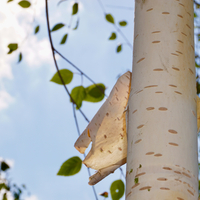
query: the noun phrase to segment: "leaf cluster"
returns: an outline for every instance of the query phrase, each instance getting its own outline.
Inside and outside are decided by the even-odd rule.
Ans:
[[[5,161],[1,161],[0,164],[0,193],[2,193],[2,200],[8,200],[8,192],[10,192],[11,193],[14,200],[22,200],[22,195],[25,190],[26,190],[26,186],[24,185],[23,185],[20,187],[15,184],[11,182],[7,176],[8,172],[10,168],[10,167]],[[2,178],[5,177],[7,178]]]
[[[82,85],[74,87],[71,92],[71,97],[70,101],[76,104],[76,108],[78,109],[82,106],[82,102],[84,101],[96,103],[94,102],[99,102],[104,99],[105,93],[104,95],[105,89],[106,89],[104,84],[100,83],[96,84],[93,84],[87,87],[83,87]],[[60,76],[61,76],[65,85],[70,84],[73,78],[73,72],[67,69],[62,69],[58,71],[60,72],[56,72],[50,81],[61,85],[63,84],[60,78]]]

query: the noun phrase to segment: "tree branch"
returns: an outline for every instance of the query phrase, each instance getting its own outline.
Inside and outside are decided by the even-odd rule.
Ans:
[[[55,56],[55,51],[52,40],[50,30],[49,16],[48,11],[48,0],[45,0],[46,4],[46,17],[48,32],[49,39],[51,48],[54,61],[55,66],[57,70],[58,74],[65,89],[70,98],[74,105],[75,104],[76,104],[74,100],[71,96],[71,95],[64,82],[59,70]],[[79,110],[80,112],[87,122],[89,122],[89,121],[85,115],[79,107]]]
[[[72,66],[84,76],[95,85],[98,87],[96,88],[100,88],[99,89],[107,98],[107,95],[103,93],[105,92],[101,89],[103,88],[101,88],[88,76],[74,64],[68,59],[64,56],[57,50],[54,48],[54,51],[62,58]]]
[[[73,111],[75,122],[77,129],[78,134],[80,137],[80,132],[77,118],[74,104],[72,104]],[[95,188],[93,184],[92,186],[93,190],[96,200],[98,200],[97,194]],[[89,176],[90,177],[91,177],[91,173],[89,168],[87,168]],[[84,154],[84,159],[86,156],[84,152]]]

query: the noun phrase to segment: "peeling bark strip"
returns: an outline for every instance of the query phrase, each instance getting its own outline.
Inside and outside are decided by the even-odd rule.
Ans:
[[[95,184],[108,175],[113,172],[119,167],[125,163],[126,163],[127,149],[127,143],[126,128],[124,107],[126,107],[128,101],[130,90],[130,85],[131,73],[127,72],[120,77],[115,85],[112,90],[109,96],[105,102],[91,121],[84,131],[77,140],[75,144],[75,148],[83,154],[92,140],[92,148],[83,161],[86,166],[99,171],[97,173],[90,177],[90,183],[91,185]]]
[[[197,128],[194,126],[196,123],[198,112],[196,112],[196,100],[194,49],[193,0],[135,0],[135,12],[134,35],[139,35],[134,43],[132,76],[131,89],[128,105],[129,109],[127,129],[128,144],[127,159],[127,171],[134,170],[126,177],[126,200],[156,200],[160,199],[181,200],[198,200],[198,170],[197,147]],[[134,179],[138,176],[140,185],[135,187]],[[200,125],[200,115],[199,117],[199,127]],[[138,168],[139,164],[143,167]]]

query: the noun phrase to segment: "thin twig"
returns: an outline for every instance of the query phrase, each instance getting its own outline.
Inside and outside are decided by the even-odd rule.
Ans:
[[[79,137],[80,135],[80,131],[77,118],[75,109],[75,105],[73,104],[72,104],[73,112],[76,126]],[[95,189],[94,185],[92,186],[93,190],[96,200],[98,200],[97,194]],[[90,178],[91,174],[90,170],[91,169],[87,168],[89,176]],[[84,152],[84,154],[84,159],[86,156]]]
[[[125,176],[121,167],[119,168],[121,172],[121,173],[125,180],[126,180]]]
[[[120,28],[117,27],[115,23],[114,25],[116,29],[122,36],[127,43],[128,45],[131,49],[132,51],[133,47],[126,37],[120,29]]]
[[[132,45],[128,40],[127,38],[119,28],[114,24],[115,29],[120,33],[128,45],[131,49],[132,50],[133,50],[133,46]],[[101,1],[102,0],[97,0],[100,5],[100,6],[102,9],[105,15],[107,14],[105,9]]]
[[[74,104],[76,104],[74,100],[71,96],[71,95],[64,82],[59,70],[55,56],[55,51],[52,40],[50,30],[49,18],[48,9],[48,0],[45,0],[46,4],[46,16],[47,24],[49,39],[51,47],[53,57],[55,66],[57,70],[57,72],[65,89],[71,100]],[[80,112],[87,122],[89,122],[89,121],[85,115],[79,107],[79,110]]]
[[[95,85],[97,86],[97,89],[98,87],[100,91],[107,97],[107,95],[103,93],[105,92],[101,89],[103,88],[101,88],[88,76],[74,64],[68,59],[64,56],[57,50],[54,48],[54,51],[62,58],[67,62],[78,71],[83,75],[90,81]]]
[[[102,9],[105,14],[106,12],[106,11],[101,0],[96,0],[98,1],[100,6]]]

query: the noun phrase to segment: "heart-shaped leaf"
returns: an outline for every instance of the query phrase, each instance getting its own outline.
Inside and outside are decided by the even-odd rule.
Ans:
[[[63,80],[65,85],[70,83],[72,81],[73,75],[73,74],[70,70],[66,69],[62,69],[60,70],[59,71],[61,76]],[[50,81],[54,82],[61,85],[63,84],[58,73],[59,72],[56,72]]]
[[[36,26],[35,31],[34,33],[37,34],[39,32],[40,26],[38,26],[40,25]]]
[[[61,44],[65,44],[66,40],[67,40],[68,34],[65,34],[62,39],[60,43]]]
[[[105,17],[107,21],[114,24],[115,23],[114,20],[113,16],[110,14],[106,14],[106,16]]]
[[[127,24],[127,22],[126,21],[123,21],[119,22],[119,25],[122,26],[126,26]]]
[[[77,14],[78,10],[78,3],[74,3],[72,9],[72,15],[73,15]]]
[[[113,31],[109,39],[110,40],[115,40],[116,38],[116,33],[114,32]]]
[[[1,164],[1,170],[4,171],[5,171],[11,167],[4,161],[2,161]]]
[[[60,29],[66,25],[62,23],[59,23],[57,24],[52,28],[51,32],[56,31]]]
[[[12,43],[8,45],[9,51],[7,54],[10,54],[14,51],[18,49],[18,44],[16,43]]]
[[[94,84],[87,87],[86,90],[86,95],[84,99],[84,101],[93,102],[100,102],[102,99],[103,101],[103,99],[105,95],[104,93],[106,88],[104,84],[100,83],[96,84]]]
[[[29,1],[23,0],[18,3],[22,8],[28,8],[32,5],[31,4]]]
[[[22,53],[20,51],[18,63],[22,61]]]
[[[79,157],[75,156],[76,157],[73,157],[64,162],[60,168],[57,174],[57,175],[64,176],[71,176],[77,174],[81,169],[82,165],[82,161]]]
[[[84,99],[86,95],[86,91],[84,87],[82,86],[78,86],[74,88],[73,88],[71,92],[71,96],[74,101],[75,101],[76,105],[76,109],[78,109],[82,106],[82,102]]]
[[[115,181],[111,184],[110,191],[112,199],[113,200],[118,200],[124,195],[124,191],[125,187],[123,181],[121,180],[117,180]]]
[[[122,45],[121,44],[117,46],[117,50],[116,50],[118,54],[122,49]]]

